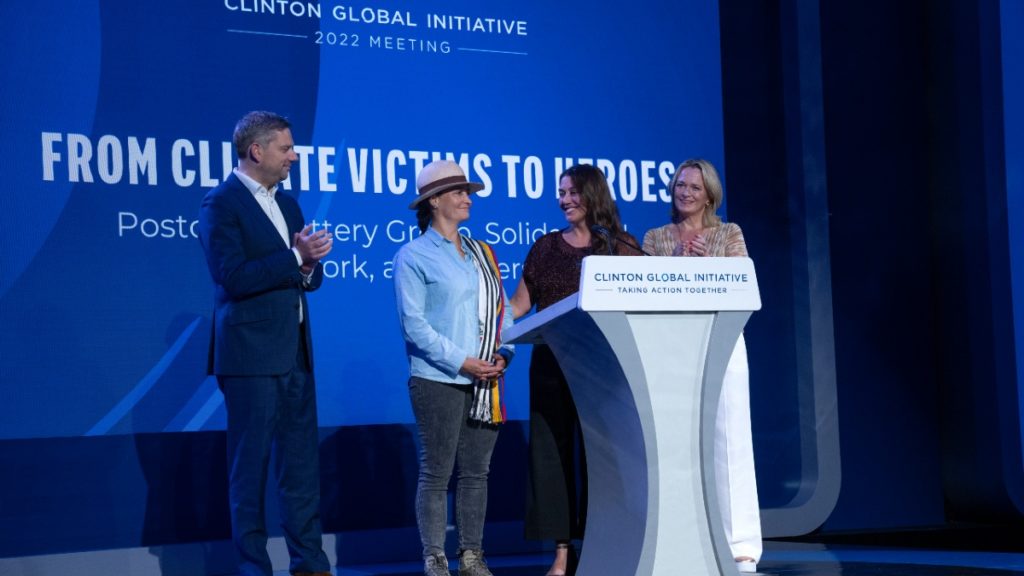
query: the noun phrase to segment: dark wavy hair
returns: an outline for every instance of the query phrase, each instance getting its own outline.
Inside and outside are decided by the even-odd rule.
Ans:
[[[417,212],[416,214],[418,227],[421,233],[425,232],[430,225],[433,217],[432,207],[429,201],[422,201],[417,207]]]
[[[564,177],[568,176],[580,197],[586,212],[585,218],[588,229],[596,224],[608,229],[612,237],[619,237],[623,231],[618,211],[605,176],[601,170],[589,164],[581,164],[569,167],[559,176],[559,181]],[[607,240],[601,235],[592,233],[591,246],[595,254],[602,254],[608,251]]]

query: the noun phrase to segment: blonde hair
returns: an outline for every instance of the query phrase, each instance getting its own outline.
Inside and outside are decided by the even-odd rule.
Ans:
[[[717,172],[713,165],[707,160],[697,158],[687,160],[679,165],[670,183],[669,188],[672,198],[671,216],[672,222],[679,222],[681,218],[675,204],[675,187],[683,171],[688,168],[696,169],[701,173],[709,205],[704,211],[702,223],[705,228],[721,225],[721,219],[716,213],[723,201],[723,191],[721,181]]]

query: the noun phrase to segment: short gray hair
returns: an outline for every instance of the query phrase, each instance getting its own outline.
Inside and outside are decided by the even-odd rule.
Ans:
[[[254,142],[265,146],[275,137],[277,132],[290,128],[292,124],[285,118],[275,113],[264,111],[253,111],[248,113],[239,120],[235,127],[233,135],[233,141],[239,160],[247,158],[249,149]]]

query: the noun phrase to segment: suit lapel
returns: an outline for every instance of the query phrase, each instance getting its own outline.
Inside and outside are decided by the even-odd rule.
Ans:
[[[285,248],[290,248],[290,245],[286,245],[277,229],[254,196],[236,176],[233,172],[229,177],[228,181],[232,186],[231,188],[238,198],[240,204],[247,212],[248,221],[256,223],[257,228],[261,230],[264,234],[271,236],[277,243]],[[286,224],[289,216],[285,215]],[[281,214],[286,214],[283,210]],[[289,224],[289,234],[291,227]],[[281,206],[280,201],[277,205]]]
[[[286,194],[279,188],[276,196],[278,203],[286,222],[290,235],[299,232],[305,224],[303,220],[302,215],[295,198]]]

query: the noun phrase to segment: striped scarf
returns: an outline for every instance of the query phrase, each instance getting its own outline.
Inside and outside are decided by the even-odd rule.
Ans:
[[[489,361],[501,346],[501,331],[505,308],[505,301],[498,263],[493,250],[488,244],[463,236],[462,243],[475,262],[478,271],[479,285],[479,321],[481,337],[477,357]],[[484,423],[497,424],[504,422],[506,418],[503,389],[504,376],[491,380],[474,380],[473,385],[473,401],[469,415],[470,419]]]

